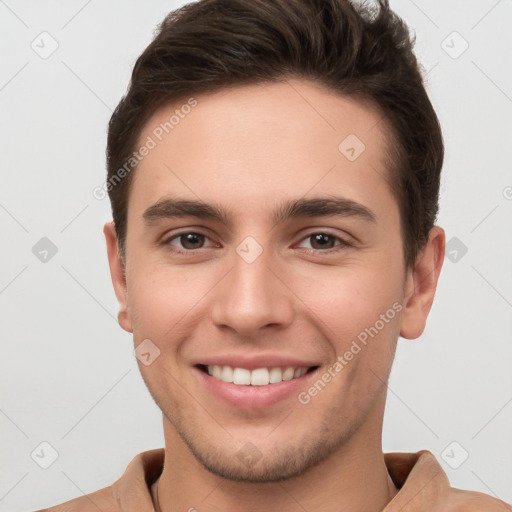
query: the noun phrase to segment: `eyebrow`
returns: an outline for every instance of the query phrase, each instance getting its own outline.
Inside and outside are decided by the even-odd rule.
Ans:
[[[376,216],[369,208],[348,198],[339,197],[305,198],[283,202],[274,212],[273,220],[277,225],[291,218],[332,216],[355,217],[369,222],[376,223]],[[183,217],[187,216],[218,221],[229,227],[232,227],[232,215],[214,204],[209,204],[199,200],[187,200],[164,198],[145,210],[143,217],[147,225],[152,225],[163,219]]]

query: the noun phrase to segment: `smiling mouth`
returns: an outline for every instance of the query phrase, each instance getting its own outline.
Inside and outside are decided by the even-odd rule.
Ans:
[[[251,370],[245,368],[215,365],[203,365],[201,364],[196,366],[203,372],[217,380],[241,386],[266,386],[300,378],[308,373],[310,373],[318,368],[318,366],[304,367],[274,367],[270,368],[264,367]]]

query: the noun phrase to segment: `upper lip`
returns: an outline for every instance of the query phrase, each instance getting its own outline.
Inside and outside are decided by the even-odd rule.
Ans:
[[[296,368],[319,366],[320,363],[310,360],[296,358],[292,357],[275,355],[265,355],[249,356],[246,354],[226,354],[202,358],[195,363],[195,365],[216,366],[229,366],[233,368],[244,368],[250,370],[261,368],[293,367]]]

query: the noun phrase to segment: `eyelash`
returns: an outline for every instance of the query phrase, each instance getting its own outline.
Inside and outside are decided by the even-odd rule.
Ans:
[[[324,250],[322,249],[304,249],[308,253],[315,253],[313,254],[326,253],[331,254],[352,246],[352,244],[340,237],[326,231],[320,231],[316,232],[313,232],[302,238],[301,242],[311,238],[316,235],[325,235],[332,238],[339,243],[333,247]],[[167,247],[172,246],[172,251],[179,254],[187,254],[196,253],[206,248],[202,247],[197,249],[183,249],[177,248],[171,244],[172,241],[186,235],[193,234],[203,236],[208,239],[210,238],[205,234],[198,231],[183,231],[165,239],[162,241],[162,245]]]

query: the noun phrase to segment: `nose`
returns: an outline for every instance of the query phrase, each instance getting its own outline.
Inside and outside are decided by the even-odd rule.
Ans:
[[[292,323],[294,314],[293,301],[293,292],[289,289],[290,284],[283,282],[279,272],[273,269],[277,266],[275,261],[270,262],[264,251],[255,261],[249,263],[235,253],[233,260],[233,267],[216,287],[212,302],[211,319],[216,326],[224,329],[229,328],[238,333],[241,337],[254,338],[258,336],[264,328],[284,329]]]

